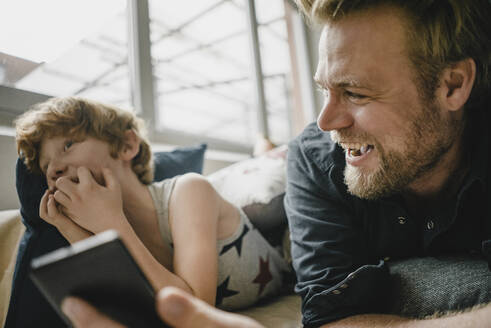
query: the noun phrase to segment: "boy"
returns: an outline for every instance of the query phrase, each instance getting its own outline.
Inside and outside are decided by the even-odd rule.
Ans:
[[[250,305],[261,297],[277,292],[281,286],[282,274],[288,267],[277,251],[271,247],[251,224],[244,212],[222,198],[204,177],[196,174],[189,174],[153,183],[152,157],[150,147],[144,136],[143,123],[131,113],[109,106],[78,98],[54,98],[35,106],[16,121],[16,135],[18,151],[29,169],[46,176],[48,188],[41,200],[39,212],[41,218],[56,227],[65,238],[71,243],[108,229],[116,229],[156,291],[170,285],[180,288],[212,304],[227,309],[235,309]]]

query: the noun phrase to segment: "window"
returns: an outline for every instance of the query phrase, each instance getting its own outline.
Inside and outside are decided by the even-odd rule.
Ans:
[[[288,142],[292,135],[291,111],[299,106],[293,106],[292,90],[302,84],[292,80],[293,37],[285,13],[292,12],[286,0],[96,0],[5,0],[0,3],[0,112],[0,124],[6,116],[18,115],[30,105],[52,96],[81,96],[135,111],[150,124],[151,141],[177,145],[205,142],[213,149],[250,153],[258,134],[267,135],[276,144]],[[252,38],[257,31],[257,42],[251,42]],[[255,3],[255,10],[251,16],[250,9]]]
[[[0,84],[7,86],[53,96],[75,95],[113,104],[125,108],[131,108],[128,66],[128,50],[126,0],[107,0],[103,1],[93,0],[74,1],[58,0],[45,1],[31,0],[10,0],[0,2],[0,31],[9,31],[9,33],[0,33]]]
[[[156,102],[158,110],[158,128],[162,130],[176,130],[190,134],[252,145],[258,132],[257,127],[257,105],[255,101],[255,90],[252,67],[253,63],[247,13],[247,0],[207,0],[198,1],[190,0],[172,1],[152,0],[149,2],[153,71],[156,88]],[[272,139],[277,142],[286,142],[290,136],[289,129],[289,91],[290,67],[283,0],[256,0],[256,8],[263,65],[263,79],[265,87],[266,105]]]
[[[287,25],[285,17],[285,6],[288,5],[284,1],[256,0],[256,7],[259,37],[262,60],[263,75],[267,108],[269,131],[272,140],[276,142],[286,142],[292,137],[291,120],[292,100],[291,89],[292,81],[291,66],[292,68],[288,44],[289,37],[287,30]]]

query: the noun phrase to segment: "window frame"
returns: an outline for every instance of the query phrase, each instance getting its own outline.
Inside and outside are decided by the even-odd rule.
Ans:
[[[163,130],[156,130],[159,110],[155,101],[155,88],[152,67],[150,33],[150,25],[148,0],[127,0],[128,38],[128,65],[130,73],[131,97],[135,113],[146,122],[149,134],[149,140],[153,143],[180,146],[199,143],[207,143],[209,148],[221,151],[251,154],[253,153],[253,145],[228,141],[220,139],[196,135],[167,128]],[[265,138],[269,137],[268,124],[268,118],[264,90],[264,75],[262,71],[258,34],[258,25],[255,13],[255,0],[247,0],[248,29],[251,49],[251,63],[254,69],[254,78],[256,102],[258,132]],[[34,104],[47,100],[53,96],[31,91],[0,85],[0,125],[11,125],[17,116],[23,113]],[[306,85],[305,89],[301,91],[302,105],[302,111],[307,113],[308,122],[315,117],[316,98],[311,84],[305,82],[307,76],[312,76],[312,66],[309,61],[305,61],[311,49],[305,36],[308,32],[304,24],[297,21],[293,26],[293,33],[302,37],[294,37],[295,42],[300,42],[295,47],[297,62],[304,83],[299,83],[300,87]],[[286,5],[295,5],[289,0],[284,0]],[[300,19],[300,15],[296,14],[296,19]]]

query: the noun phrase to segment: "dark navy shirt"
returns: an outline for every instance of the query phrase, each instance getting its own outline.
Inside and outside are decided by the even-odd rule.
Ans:
[[[491,194],[489,178],[489,120],[485,111],[473,113],[470,120],[472,128],[466,138],[466,153],[470,168],[457,194],[450,200],[445,208],[435,209],[429,208],[426,215],[415,217],[410,214],[399,194],[375,201],[362,200],[348,193],[344,180],[345,157],[343,149],[330,140],[329,133],[323,132],[312,122],[301,134],[289,144],[285,207],[290,226],[293,264],[297,277],[296,292],[302,296],[303,324],[307,327],[314,327],[352,315],[364,313],[384,313],[389,272],[385,263],[388,259],[465,252],[481,254],[490,261],[491,217]]]

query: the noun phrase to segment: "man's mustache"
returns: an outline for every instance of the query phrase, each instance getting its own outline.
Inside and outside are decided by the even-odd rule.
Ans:
[[[375,145],[376,143],[373,137],[367,133],[357,133],[353,131],[345,130],[333,130],[330,135],[332,140],[338,144],[345,143],[355,143],[368,144]]]

